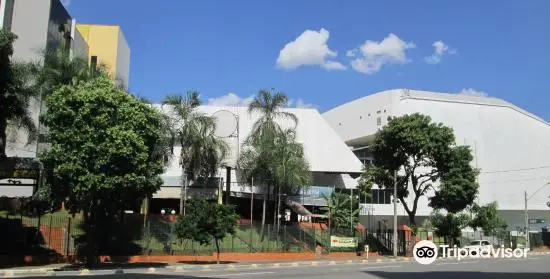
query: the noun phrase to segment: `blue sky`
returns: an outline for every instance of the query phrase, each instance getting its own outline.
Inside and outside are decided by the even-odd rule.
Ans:
[[[67,6],[72,16],[82,23],[117,24],[121,26],[132,51],[130,81],[130,91],[158,102],[168,94],[181,93],[191,89],[199,90],[205,102],[212,98],[215,103],[244,103],[261,88],[272,88],[287,93],[295,105],[304,106],[313,105],[323,112],[345,102],[386,89],[405,88],[455,93],[466,91],[502,98],[550,121],[550,37],[548,33],[550,0],[465,1],[426,1],[333,1],[311,0],[243,1],[121,0],[71,0]]]

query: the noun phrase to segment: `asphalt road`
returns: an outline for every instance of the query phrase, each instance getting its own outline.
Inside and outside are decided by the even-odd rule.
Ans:
[[[451,279],[550,279],[550,256],[534,256],[524,259],[495,259],[439,260],[429,265],[421,265],[413,261],[405,262],[400,261],[392,262],[343,263],[319,263],[315,266],[307,265],[268,267],[257,266],[237,267],[224,266],[208,268],[208,270],[192,269],[177,270],[173,267],[167,268],[159,268],[154,270],[142,269],[134,269],[122,270],[123,274],[114,274],[114,270],[91,270],[89,275],[82,275],[78,272],[58,272],[51,274],[36,275],[29,277],[22,274],[15,274],[14,277],[38,278],[52,277],[61,278],[111,278],[115,279],[126,278],[159,279],[184,278],[202,278],[206,279],[223,278],[239,279],[244,278],[259,278],[274,279],[278,278],[353,279],[418,279],[422,278]]]

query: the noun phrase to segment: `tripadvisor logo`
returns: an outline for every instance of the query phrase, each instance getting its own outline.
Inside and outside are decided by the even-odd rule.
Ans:
[[[528,248],[523,249],[519,249],[504,248],[504,246],[495,249],[492,245],[466,248],[459,248],[455,245],[452,249],[449,245],[440,245],[439,247],[431,241],[425,240],[419,242],[414,246],[413,253],[413,257],[418,263],[426,265],[434,262],[438,258],[438,254],[441,252],[440,257],[447,258],[456,258],[459,260],[466,258],[526,258],[529,250]]]

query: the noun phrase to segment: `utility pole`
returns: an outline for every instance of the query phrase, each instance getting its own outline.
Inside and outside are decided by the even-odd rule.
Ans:
[[[350,227],[352,233],[353,231],[353,189],[350,189]]]
[[[528,211],[527,206],[528,198],[527,191],[524,191],[524,210],[525,226],[526,244],[526,248],[530,249],[530,232],[529,228]]]
[[[397,221],[397,171],[395,171],[394,173],[394,177],[393,198],[393,208],[394,212],[393,221],[393,256],[397,258],[397,244],[398,240],[397,227],[398,226]]]
[[[527,191],[524,191],[524,212],[525,224],[526,244],[526,248],[530,249],[530,233],[529,226],[528,207],[528,200],[535,196],[537,193],[545,187],[550,185],[550,182],[547,182],[547,183],[543,185],[532,194],[530,198],[529,196],[528,198]]]

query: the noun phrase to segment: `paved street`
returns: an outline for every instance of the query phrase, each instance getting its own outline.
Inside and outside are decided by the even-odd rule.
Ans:
[[[457,279],[461,278],[474,279],[537,279],[550,278],[550,256],[535,256],[525,259],[472,259],[459,261],[455,260],[439,260],[430,265],[421,265],[413,261],[356,262],[351,263],[343,262],[301,263],[297,264],[265,265],[230,266],[226,265],[210,267],[169,267],[153,269],[130,269],[122,270],[123,274],[117,274],[112,270],[90,270],[88,274],[75,271],[71,272],[56,272],[52,274],[14,274],[13,277],[41,278],[49,277],[64,278],[137,278],[165,279],[174,278],[308,278],[328,278],[351,279],[357,278],[378,279],[414,279],[426,278]]]

